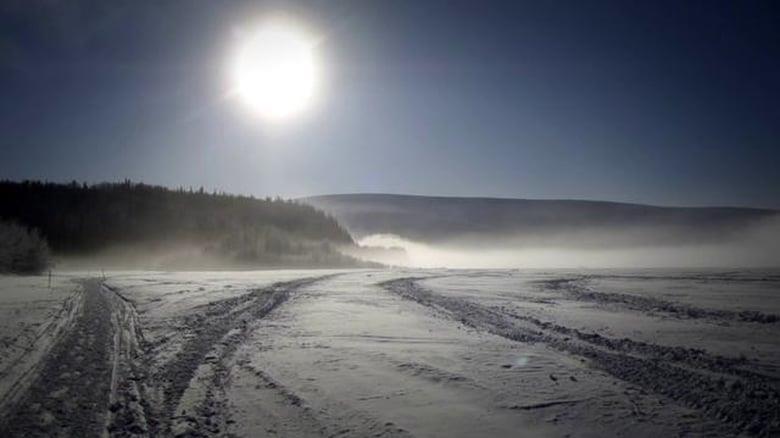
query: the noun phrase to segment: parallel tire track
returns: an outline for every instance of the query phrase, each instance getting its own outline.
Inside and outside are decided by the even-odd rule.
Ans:
[[[35,334],[28,344],[22,347],[26,350],[25,354],[20,355],[10,362],[5,364],[0,371],[0,379],[13,379],[0,398],[0,414],[5,413],[19,402],[19,398],[23,396],[40,371],[43,362],[41,358],[46,357],[50,351],[63,337],[71,328],[80,314],[83,301],[83,288],[79,285],[75,291],[63,301],[62,305],[55,311]]]
[[[144,368],[145,343],[138,315],[133,302],[122,295],[119,291],[104,284],[103,289],[111,300],[113,305],[111,320],[113,328],[113,344],[111,389],[109,397],[109,406],[110,416],[106,432],[113,437],[148,436],[149,430],[147,419],[142,377]]]
[[[780,316],[751,310],[737,311],[709,309],[700,308],[695,306],[663,300],[658,298],[619,293],[608,293],[596,291],[586,286],[590,277],[548,280],[540,282],[543,287],[550,290],[562,292],[576,300],[594,302],[602,304],[617,304],[633,310],[645,312],[661,312],[680,319],[702,319],[714,321],[743,322],[748,322],[764,324],[771,324],[780,322]]]
[[[616,340],[545,322],[529,317],[512,313],[504,309],[487,307],[465,300],[438,294],[417,284],[422,278],[402,278],[379,284],[388,291],[425,306],[433,308],[470,327],[495,334],[514,341],[528,343],[541,343],[560,351],[587,359],[595,366],[621,380],[638,385],[651,392],[670,397],[721,421],[724,426],[724,435],[741,432],[757,436],[778,436],[780,432],[780,396],[771,377],[741,369],[731,359],[710,355],[700,350],[677,349],[627,340]]]
[[[83,281],[84,288],[73,323],[63,332],[36,368],[37,372],[24,392],[0,414],[0,437],[123,437],[170,436],[174,413],[198,367],[215,359],[206,355],[216,350],[221,351],[215,365],[214,388],[219,389],[228,370],[227,361],[241,342],[245,341],[249,325],[267,314],[287,300],[293,291],[328,277],[324,276],[279,283],[232,298],[211,303],[195,309],[195,313],[184,318],[185,341],[178,354],[158,371],[150,372],[147,361],[150,347],[144,340],[139,319],[133,302],[121,295],[120,291],[93,279]],[[199,424],[199,429],[191,431],[190,435],[205,435],[209,428]],[[213,404],[214,400],[204,400],[204,404]]]
[[[9,414],[4,416],[8,421],[0,426],[0,436],[7,437],[98,436],[105,435],[112,376],[111,356],[113,348],[112,307],[110,299],[103,293],[97,280],[84,281],[81,310],[74,324],[52,348],[48,356],[44,359],[39,373],[17,405],[12,408]]]
[[[241,342],[245,341],[251,323],[265,316],[287,300],[294,291],[330,277],[331,275],[279,283],[237,297],[210,303],[199,308],[191,315],[184,318],[181,329],[185,332],[185,342],[175,357],[147,379],[149,386],[158,387],[157,395],[153,397],[153,412],[147,417],[159,419],[149,423],[152,435],[167,435],[173,433],[172,428],[179,419],[174,418],[178,406],[192,379],[201,365],[211,363],[214,369],[211,379],[215,379],[209,387],[209,393],[220,387],[228,368],[226,362]],[[208,417],[214,417],[215,400],[207,399],[214,394],[208,394],[199,410],[208,412]],[[208,432],[219,433],[214,424],[198,425],[199,431],[189,431],[188,435],[202,435]],[[195,421],[194,417],[186,420]]]

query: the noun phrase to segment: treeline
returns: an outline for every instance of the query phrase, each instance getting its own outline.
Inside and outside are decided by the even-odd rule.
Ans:
[[[282,199],[260,199],[181,188],[173,190],[163,187],[130,182],[91,185],[75,183],[63,184],[33,181],[0,181],[0,219],[10,220],[36,230],[44,237],[56,255],[86,256],[108,249],[124,246],[157,248],[177,244],[194,244],[210,255],[234,258],[250,264],[254,262],[280,265],[288,258],[304,265],[309,258],[318,264],[327,264],[330,257],[335,264],[347,263],[335,250],[336,245],[353,245],[352,237],[336,220],[313,207]]]

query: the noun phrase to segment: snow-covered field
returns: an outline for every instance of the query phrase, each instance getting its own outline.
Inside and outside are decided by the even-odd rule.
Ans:
[[[737,435],[778,436],[780,425],[780,271],[626,271],[408,270],[290,270],[243,272],[107,272],[105,280],[80,273],[56,276],[50,289],[46,278],[3,277],[0,286],[0,367],[0,436],[443,436],[622,436]]]
[[[70,276],[53,276],[49,285],[49,277],[30,277],[0,276],[0,410],[4,410],[10,405],[16,402],[25,385],[36,373],[35,367],[39,364],[60,335],[72,322],[79,311],[81,288]]]

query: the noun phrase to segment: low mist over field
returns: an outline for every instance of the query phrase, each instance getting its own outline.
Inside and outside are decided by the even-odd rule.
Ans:
[[[762,0],[497,0],[467,1],[423,0],[1,0],[0,5],[0,438],[551,438],[780,437],[780,1]]]
[[[365,249],[364,256],[384,263],[423,267],[498,267],[502,268],[545,267],[752,267],[780,266],[780,212],[763,209],[729,208],[683,208],[586,201],[434,197],[387,195],[333,195],[307,198],[303,201],[327,212],[343,223]]]

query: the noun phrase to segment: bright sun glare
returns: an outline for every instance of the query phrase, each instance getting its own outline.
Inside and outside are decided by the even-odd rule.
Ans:
[[[240,45],[233,69],[234,90],[255,113],[268,119],[279,120],[301,112],[310,105],[316,90],[318,75],[318,67],[315,52],[315,41],[298,27],[284,22],[270,22],[261,26],[240,41]]]

